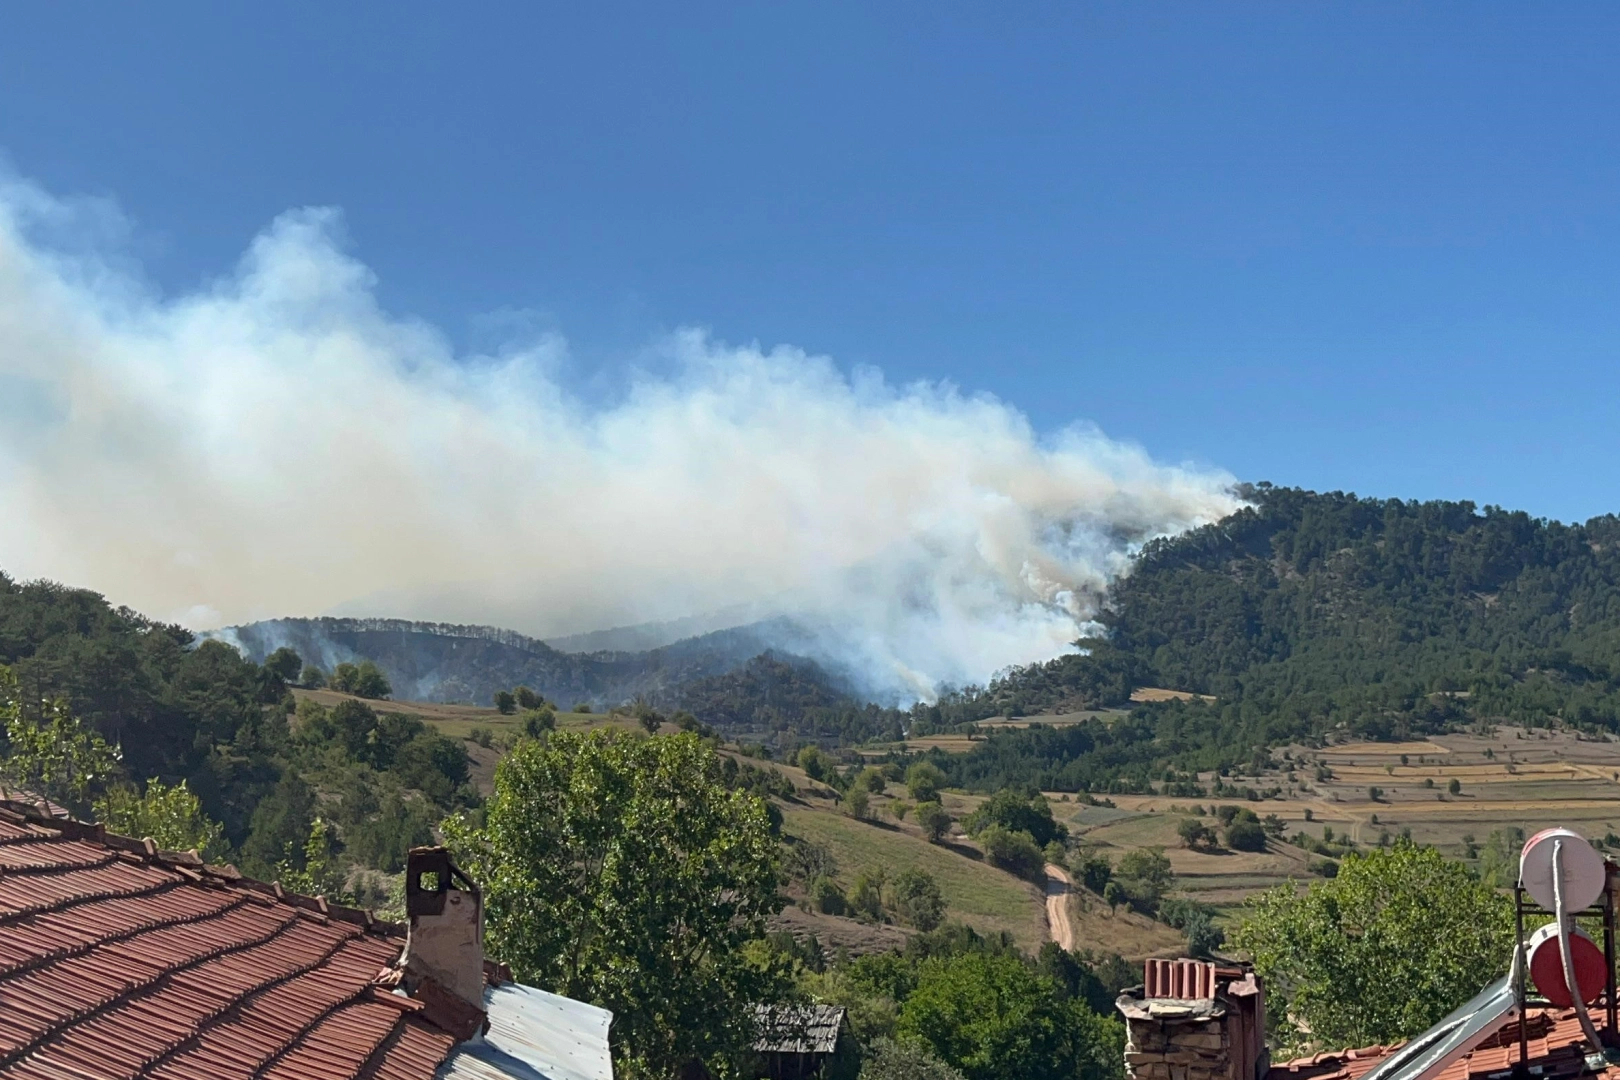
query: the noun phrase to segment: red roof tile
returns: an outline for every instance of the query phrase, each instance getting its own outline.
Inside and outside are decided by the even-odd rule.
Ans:
[[[1526,1015],[1528,1064],[1539,1069],[1538,1076],[1552,1078],[1584,1072],[1585,1039],[1574,1009],[1531,1009]],[[1406,1044],[1399,1043],[1318,1055],[1272,1065],[1265,1080],[1358,1080]],[[1427,1075],[1424,1080],[1480,1080],[1488,1075],[1505,1072],[1519,1061],[1518,1020],[1509,1018],[1481,1040],[1476,1047],[1447,1066]],[[1612,1067],[1592,1075],[1598,1080],[1620,1080],[1620,1067]],[[1603,1010],[1602,1002],[1588,1009],[1601,1034]]]
[[[457,1040],[423,1018],[420,1004],[376,984],[378,973],[400,958],[404,928],[242,877],[230,868],[205,867],[189,853],[170,853],[75,822],[48,820],[24,803],[0,802],[0,1080],[259,1080],[354,1078],[369,1080],[430,1080]]]

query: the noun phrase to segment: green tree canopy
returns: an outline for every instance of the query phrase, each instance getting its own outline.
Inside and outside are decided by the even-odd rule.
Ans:
[[[909,925],[926,932],[936,929],[943,919],[946,903],[937,881],[924,869],[913,867],[900,873],[892,885],[893,904],[899,917]]]
[[[217,860],[227,850],[221,825],[208,818],[184,781],[170,786],[152,778],[143,794],[128,786],[115,787],[95,802],[96,819],[113,832],[138,838],[150,837],[159,848],[176,851],[195,850],[207,861]]]
[[[912,798],[918,802],[937,801],[940,789],[945,783],[945,775],[938,767],[930,762],[923,761],[912,764],[906,771],[905,782]]]
[[[915,809],[915,820],[931,841],[938,842],[949,833],[952,821],[949,814],[937,800],[920,802]]]
[[[0,765],[0,779],[7,785],[81,811],[91,793],[117,775],[119,755],[95,730],[82,723],[61,700],[45,702],[31,715],[23,709],[17,680],[10,669],[0,665],[0,724],[4,729],[7,744]]]
[[[915,1040],[900,1042],[880,1036],[873,1041],[861,1066],[858,1080],[965,1080],[962,1073],[939,1060],[927,1046]]]
[[[781,991],[776,971],[749,958],[745,945],[763,936],[767,917],[779,910],[778,847],[763,800],[725,785],[718,756],[692,733],[640,739],[610,728],[586,733],[558,732],[545,742],[523,741],[501,762],[481,830],[452,819],[444,826],[464,866],[485,890],[487,940],[491,954],[510,964],[523,981],[614,1010],[614,1051],[626,1067],[662,1077],[690,1060],[719,1061],[742,1050],[752,1038],[750,1005],[772,1000]]]
[[[940,1058],[973,1080],[996,1080],[1016,1076],[1028,1080],[1102,1080],[1120,1075],[1123,1056],[1121,1024],[1093,1013],[1082,1002],[1062,999],[1051,982],[1015,955],[972,952],[926,960],[918,968],[916,985],[900,1008],[898,1035],[924,1042]]]
[[[1309,1030],[1311,1045],[1339,1047],[1395,1042],[1424,1031],[1506,969],[1511,958],[1512,918],[1510,901],[1486,885],[1463,864],[1446,860],[1437,851],[1401,841],[1391,848],[1346,856],[1335,879],[1315,882],[1302,894],[1289,884],[1252,896],[1232,942],[1253,955],[1256,969],[1266,981],[1275,1015],[1293,1017]]]
[[[1046,799],[1039,794],[1025,795],[1011,789],[1004,789],[994,794],[965,820],[964,824],[970,833],[975,834],[991,826],[998,826],[1010,832],[1023,832],[1028,834],[1037,847],[1043,847],[1054,840],[1065,840],[1068,834],[1066,826],[1056,822]]]
[[[1143,847],[1126,853],[1112,871],[1112,877],[1133,904],[1148,911],[1156,910],[1160,900],[1172,887],[1174,880],[1171,864],[1161,850]]]
[[[275,650],[265,659],[263,667],[286,682],[297,682],[303,668],[302,659],[296,651],[286,645]]]
[[[379,699],[388,697],[392,691],[391,684],[382,671],[373,661],[365,660],[358,665],[351,692],[361,697]]]

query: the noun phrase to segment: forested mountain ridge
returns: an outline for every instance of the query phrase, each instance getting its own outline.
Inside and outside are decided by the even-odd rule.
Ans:
[[[266,876],[306,870],[314,839],[359,867],[394,871],[408,846],[430,840],[433,826],[447,812],[476,803],[465,747],[412,717],[382,713],[356,700],[329,710],[307,703],[296,712],[282,675],[219,641],[198,641],[183,627],[155,622],[125,608],[112,608],[100,594],[47,582],[17,582],[0,572],[0,662],[15,678],[15,702],[24,716],[40,719],[59,698],[71,713],[120,752],[111,786],[185,783],[209,818],[222,824],[226,849],[251,873]],[[13,703],[0,694],[0,713]],[[11,746],[0,744],[0,756],[10,757]]]
[[[1259,486],[1244,490],[1252,505],[1216,524],[1150,545],[1114,591],[1106,618],[1113,649],[1142,663],[1156,683],[1288,711],[1323,710],[1344,721],[1380,726],[1373,713],[1415,727],[1465,718],[1538,722],[1553,714],[1579,724],[1620,725],[1620,519],[1610,515],[1573,526],[1467,502],[1405,502]]]
[[[1133,687],[1158,686],[1212,695],[1218,700],[1139,704],[1123,719],[993,735],[986,746],[942,764],[960,784],[988,790],[1012,781],[1063,789],[1138,790],[1170,773],[1240,767],[1268,746],[1330,737],[1397,738],[1475,724],[1569,725],[1588,730],[1620,731],[1620,519],[1610,514],[1573,526],[1468,502],[1382,500],[1261,485],[1241,489],[1249,505],[1217,523],[1150,544],[1112,590],[1103,615],[1108,638],[1087,643],[1090,652],[1031,666],[913,711],[927,725],[948,726],[993,715],[1046,713],[1083,704],[1124,706]]]
[[[524,684],[550,699],[570,703],[586,699],[599,707],[616,705],[637,697],[672,704],[685,683],[725,674],[765,651],[780,634],[773,624],[760,624],[709,633],[642,652],[603,651],[588,653],[563,652],[540,640],[501,628],[398,620],[324,617],[275,619],[226,629],[215,636],[238,646],[249,659],[259,661],[284,645],[329,671],[339,662],[369,659],[386,671],[398,697],[411,700],[487,704],[496,691]]]

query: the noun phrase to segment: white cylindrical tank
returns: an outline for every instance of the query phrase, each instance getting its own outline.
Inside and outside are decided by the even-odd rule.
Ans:
[[[1560,827],[1542,830],[1527,841],[1521,855],[1520,882],[1536,903],[1550,912],[1555,906],[1553,886],[1553,858],[1555,842],[1562,841],[1563,892],[1566,909],[1573,913],[1589,908],[1602,896],[1606,882],[1606,873],[1603,859],[1584,838],[1570,829]]]

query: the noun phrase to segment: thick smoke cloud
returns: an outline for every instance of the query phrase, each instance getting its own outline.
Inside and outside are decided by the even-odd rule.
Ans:
[[[496,355],[459,356],[433,328],[382,311],[369,270],[342,249],[339,218],[330,210],[289,211],[254,240],[235,272],[202,291],[164,298],[145,284],[118,247],[119,219],[104,207],[69,205],[14,181],[0,186],[0,569],[94,587],[116,602],[200,629],[276,615],[347,613],[492,623],[543,636],[723,610],[792,613],[833,633],[845,664],[900,693],[969,679],[1064,651],[1141,541],[1216,518],[1234,508],[1227,475],[1164,465],[1082,426],[1043,438],[1008,404],[934,383],[894,387],[872,372],[846,377],[830,361],[792,349],[729,346],[688,330],[657,344],[663,375],[637,377],[609,404],[588,405],[556,379],[567,345],[553,337],[518,343]]]

